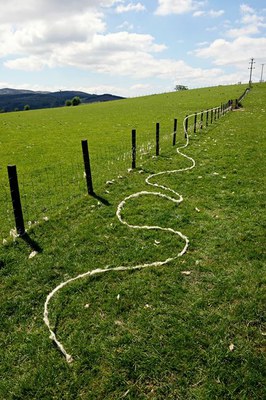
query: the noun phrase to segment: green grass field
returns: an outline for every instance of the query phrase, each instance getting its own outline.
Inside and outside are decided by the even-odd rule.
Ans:
[[[199,133],[191,135],[189,147],[184,152],[196,161],[195,168],[185,172],[160,176],[156,181],[183,195],[185,201],[178,206],[165,199],[149,196],[132,199],[124,206],[123,217],[131,224],[159,225],[181,231],[190,241],[187,254],[163,266],[134,271],[110,272],[73,282],[57,293],[49,305],[49,317],[57,336],[75,360],[69,365],[49,337],[49,332],[43,321],[43,309],[47,294],[60,283],[87,271],[99,268],[137,265],[176,257],[184,245],[182,239],[162,231],[133,230],[120,223],[116,216],[117,205],[128,195],[143,190],[155,190],[144,183],[151,173],[187,167],[189,162],[177,154],[172,142],[173,118],[179,119],[177,147],[185,142],[181,126],[184,116],[241,96],[246,86],[215,87],[79,107],[0,114],[1,149],[0,194],[2,236],[7,239],[9,230],[14,226],[9,197],[6,170],[6,164],[17,164],[26,220],[40,221],[29,229],[27,238],[9,239],[0,249],[1,297],[0,400],[63,399],[157,399],[263,399],[265,395],[265,192],[265,125],[266,84],[257,84],[243,101],[243,109],[229,113]],[[91,158],[95,192],[104,202],[86,195],[80,141],[88,137]],[[137,129],[137,142],[143,153],[152,147],[148,155],[138,153],[137,170],[129,172],[131,131]],[[154,159],[155,122],[160,122],[162,134],[161,155]],[[33,248],[38,248],[39,254],[29,259]],[[113,184],[105,183],[112,178]],[[41,220],[48,215],[49,221]]]
[[[14,227],[7,176],[7,164],[16,164],[21,188],[21,194],[26,223],[37,221],[60,208],[65,208],[74,200],[86,192],[85,181],[83,177],[83,165],[81,147],[81,139],[88,139],[95,191],[101,191],[105,182],[125,172],[131,165],[131,129],[137,129],[138,158],[138,166],[142,162],[143,154],[151,147],[155,148],[155,130],[156,122],[160,123],[162,152],[169,147],[172,141],[174,118],[178,118],[179,134],[179,141],[183,140],[182,121],[186,114],[219,105],[231,98],[239,97],[245,89],[245,85],[211,88],[137,98],[112,102],[95,104],[71,108],[67,107],[47,110],[39,110],[26,112],[17,112],[0,115],[0,130],[1,134],[0,145],[0,220],[4,222],[0,226],[0,237],[5,238],[9,233],[10,229]]]

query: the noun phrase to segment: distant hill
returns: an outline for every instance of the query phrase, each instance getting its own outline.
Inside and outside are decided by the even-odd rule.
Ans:
[[[110,94],[105,94],[99,95],[93,94],[89,94],[85,92],[77,91],[69,91],[47,92],[41,92],[28,90],[24,90],[8,88],[0,89],[0,112],[20,111],[24,110],[24,105],[29,105],[30,109],[51,108],[57,107],[61,107],[65,105],[66,100],[71,100],[73,97],[78,96],[82,103],[88,103],[108,101],[123,99],[123,97],[117,96]]]

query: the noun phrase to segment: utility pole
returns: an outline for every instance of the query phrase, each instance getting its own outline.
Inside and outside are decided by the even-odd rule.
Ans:
[[[264,64],[261,64],[262,68],[261,69],[261,74],[260,83],[264,82],[263,81],[263,74]]]
[[[250,64],[250,67],[248,68],[250,71],[249,86],[250,87],[251,87],[252,81],[252,72],[254,68],[255,70],[255,67],[253,66],[255,62],[254,63],[254,58],[251,58],[251,60],[249,64]]]

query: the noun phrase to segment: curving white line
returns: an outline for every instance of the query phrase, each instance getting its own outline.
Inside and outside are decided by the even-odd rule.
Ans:
[[[122,201],[119,204],[117,208],[116,215],[121,223],[133,229],[158,230],[169,232],[178,236],[185,241],[183,249],[174,257],[170,257],[163,261],[157,261],[150,263],[142,264],[130,267],[122,266],[105,269],[98,268],[84,273],[61,283],[50,292],[47,297],[44,306],[44,310],[43,319],[50,333],[50,337],[54,342],[65,357],[67,362],[70,363],[73,361],[72,355],[68,354],[63,345],[57,338],[55,333],[52,329],[50,324],[48,306],[51,299],[58,291],[67,285],[77,280],[98,274],[102,274],[111,271],[121,271],[141,269],[152,267],[162,266],[185,254],[188,248],[189,240],[186,236],[179,231],[173,229],[158,226],[140,225],[132,225],[123,220],[121,213],[127,201],[133,198],[136,198],[145,195],[152,195],[167,199],[175,203],[180,204],[183,200],[182,196],[171,188],[155,183],[150,182],[150,180],[158,176],[182,172],[193,169],[196,164],[194,159],[181,152],[180,149],[185,149],[189,144],[189,136],[185,126],[186,119],[194,116],[196,114],[191,114],[184,119],[183,126],[186,140],[185,144],[176,149],[177,153],[178,154],[190,161],[191,165],[185,168],[159,172],[148,176],[145,181],[149,185],[163,190],[168,192],[177,197],[173,197],[160,192],[146,191],[141,191],[128,196]]]

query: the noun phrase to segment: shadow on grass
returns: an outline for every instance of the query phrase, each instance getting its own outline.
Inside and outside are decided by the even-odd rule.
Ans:
[[[108,203],[110,202],[104,198],[100,196],[95,193],[91,194],[92,197],[99,201],[103,204],[107,206],[110,206],[111,204],[112,203]]]
[[[29,233],[25,233],[19,237],[32,249],[32,250],[37,252],[40,253],[44,250],[39,246],[37,242],[30,238],[31,237],[27,234]]]

